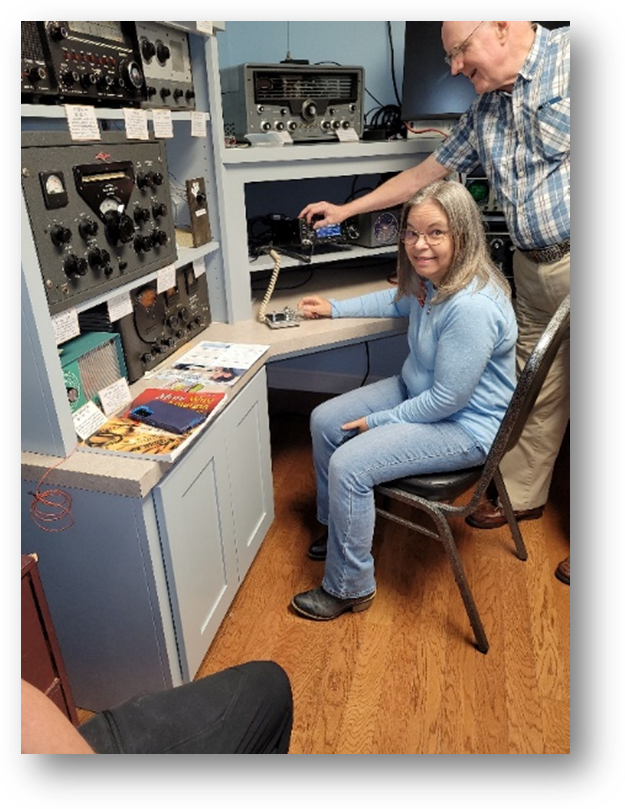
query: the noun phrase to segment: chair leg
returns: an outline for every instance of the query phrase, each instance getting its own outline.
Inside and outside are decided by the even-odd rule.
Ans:
[[[504,481],[499,468],[494,471],[493,477],[497,490],[499,500],[502,505],[515,545],[518,558],[523,561],[526,561],[528,557],[527,551],[519,527],[518,522],[515,516]]]
[[[435,522],[437,526],[439,537],[442,542],[453,570],[455,579],[463,600],[466,612],[475,636],[477,649],[484,654],[488,652],[489,644],[471,591],[464,570],[457,548],[447,521],[443,516],[435,512],[428,512]]]

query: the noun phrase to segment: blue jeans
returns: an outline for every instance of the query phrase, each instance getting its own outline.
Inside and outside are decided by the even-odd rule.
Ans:
[[[374,564],[371,549],[375,524],[374,487],[380,483],[409,475],[450,471],[478,465],[485,461],[485,453],[462,427],[451,421],[422,424],[418,423],[391,423],[374,428],[346,440],[341,425],[374,412],[393,408],[408,398],[408,392],[400,377],[393,377],[346,393],[321,404],[311,413],[311,432],[317,487],[317,520],[328,527],[328,549],[322,586],[329,593],[340,598],[354,598],[370,594],[375,591]]]

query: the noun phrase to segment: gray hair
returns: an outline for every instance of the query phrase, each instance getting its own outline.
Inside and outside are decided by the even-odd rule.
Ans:
[[[439,286],[431,303],[439,303],[468,285],[473,279],[477,279],[477,290],[493,281],[510,297],[510,285],[491,257],[480,210],[469,192],[464,185],[456,181],[438,180],[419,190],[403,207],[400,228],[405,230],[407,220],[412,208],[425,202],[434,202],[444,211],[450,223],[450,237],[453,242],[453,254],[450,266]],[[398,285],[397,298],[417,293],[419,278],[409,260],[404,243],[400,241],[398,248],[398,261],[397,265]]]

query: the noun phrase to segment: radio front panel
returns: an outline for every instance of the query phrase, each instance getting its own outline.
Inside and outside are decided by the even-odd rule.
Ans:
[[[156,271],[176,261],[177,257],[174,223],[171,214],[171,194],[164,147],[161,141],[129,141],[124,134],[110,134],[99,141],[86,144],[73,142],[66,133],[23,132],[22,137],[22,188],[50,313],[55,314]]]
[[[222,69],[221,84],[225,134],[242,141],[246,134],[288,133],[294,142],[337,140],[339,131],[354,129],[360,138],[364,128],[364,69],[360,67],[345,67],[277,64],[273,65],[245,64]]]
[[[58,97],[54,99],[59,103],[76,102],[110,106],[138,106],[146,97],[146,88],[137,47],[134,22],[102,21],[44,21],[40,25],[48,68],[56,79]]]
[[[33,102],[45,98],[53,98],[57,96],[58,90],[54,75],[49,65],[44,47],[45,34],[43,22],[29,21],[21,21],[21,92],[23,100]]]
[[[188,33],[152,22],[135,22],[143,74],[145,75],[147,99],[141,105],[147,108],[166,108],[174,110],[195,110],[195,98],[190,55]]]

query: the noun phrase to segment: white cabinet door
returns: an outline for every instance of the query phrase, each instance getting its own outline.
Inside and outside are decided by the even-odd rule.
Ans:
[[[225,434],[233,509],[235,538],[240,582],[244,578],[274,518],[274,508],[266,376],[266,371],[263,367],[227,409],[228,428]]]
[[[238,587],[238,579],[225,445],[222,420],[227,410],[153,491],[175,629],[184,681],[190,681],[196,673]]]

